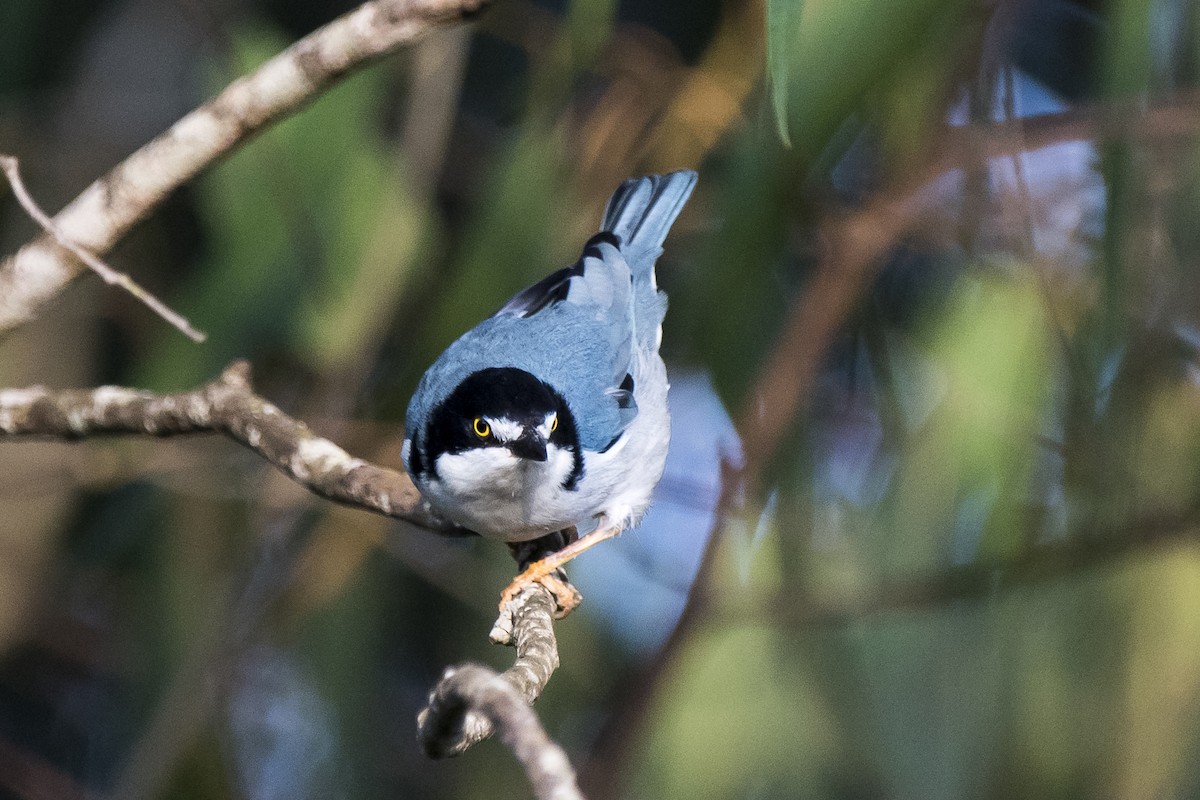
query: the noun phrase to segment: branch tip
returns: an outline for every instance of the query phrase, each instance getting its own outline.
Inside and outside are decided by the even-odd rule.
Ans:
[[[244,359],[237,359],[229,364],[222,372],[218,379],[219,384],[240,388],[250,389],[252,382],[252,368],[250,362]]]

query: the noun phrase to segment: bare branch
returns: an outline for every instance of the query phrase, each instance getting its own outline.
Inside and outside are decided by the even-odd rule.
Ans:
[[[58,229],[53,220],[39,206],[28,191],[20,175],[18,158],[0,153],[0,164],[18,201],[34,221],[62,247],[69,251],[95,272],[109,285],[119,285],[195,342],[201,343],[206,339],[206,335],[192,327],[186,318],[171,309],[127,275],[116,270],[98,257],[77,245]]]
[[[467,664],[448,668],[431,693],[428,706],[418,716],[419,737],[427,755],[436,758],[457,755],[496,731],[523,766],[539,800],[584,800],[577,786],[574,771],[564,751],[547,736],[531,706],[558,664],[557,650],[552,626],[553,600],[543,587],[535,585],[527,588],[516,600],[514,635],[518,652],[517,662],[501,675],[481,665]]]
[[[511,604],[512,625],[511,642],[516,646],[517,658],[514,664],[500,676],[525,704],[532,704],[542,692],[560,663],[553,626],[554,599],[544,587],[533,585],[524,590]],[[462,699],[458,684],[479,679],[476,672],[463,673],[464,669],[486,669],[469,665],[448,668],[431,694],[429,704],[418,716],[418,734],[426,753],[435,759],[461,754],[475,744],[491,736],[499,722],[488,711]]]
[[[457,668],[449,668],[431,698],[431,706],[438,714],[449,716],[461,715],[467,709],[472,709],[494,721],[502,739],[525,769],[533,787],[535,796],[541,800],[584,800],[576,783],[574,770],[564,751],[547,736],[533,710],[504,678],[485,667],[467,664]]]
[[[54,391],[43,387],[0,390],[0,437],[43,436],[65,439],[111,434],[137,434],[165,436],[211,432],[223,434],[253,450],[297,482],[325,498],[437,530],[454,529],[431,512],[406,474],[354,458],[336,444],[315,434],[307,427],[252,391],[249,365],[241,360],[229,366],[217,380],[190,392],[164,395],[121,387],[106,386],[91,390]]]
[[[253,72],[232,83],[213,100],[197,108],[86,189],[54,218],[54,225],[62,236],[92,254],[104,255],[136,224],[149,215],[169,194],[272,122],[300,109],[335,82],[355,70],[438,27],[454,23],[482,8],[489,0],[372,0],[303,38]],[[83,270],[82,262],[47,233],[0,262],[0,334],[33,318],[42,307]]]

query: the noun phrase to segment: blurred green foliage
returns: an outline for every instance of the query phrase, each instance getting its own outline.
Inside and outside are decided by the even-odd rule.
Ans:
[[[786,145],[796,147],[807,160],[824,153],[829,139],[870,89],[888,81],[891,72],[934,33],[935,46],[946,44],[947,24],[963,23],[966,4],[944,0],[917,0],[913,2],[884,4],[866,0],[805,4],[797,0],[774,0],[767,4],[767,67],[771,81],[773,105]]]
[[[780,570],[770,540],[762,542],[750,583],[744,583],[728,557],[717,560],[718,606],[678,653],[654,712],[655,725],[642,743],[633,797],[793,797],[797,796],[1040,797],[1190,795],[1200,787],[1194,763],[1195,710],[1177,700],[1198,690],[1200,552],[1193,544],[1153,558],[1135,559],[1012,590],[985,600],[932,604],[856,619],[852,603],[839,615],[825,618],[790,591],[765,591],[753,574]]]
[[[1027,487],[1031,487],[1038,450],[1036,437],[1050,404],[1050,332],[1034,277],[1019,267],[1016,277],[983,275],[964,278],[954,290],[931,337],[924,378],[909,402],[928,410],[924,420],[917,411],[895,467],[894,502],[884,554],[880,561],[885,573],[907,574],[937,567],[955,547],[953,541],[939,541],[932,531],[949,538],[963,535],[963,528],[982,528],[981,540],[958,558],[999,560],[1019,554],[1027,543],[1024,530]]]

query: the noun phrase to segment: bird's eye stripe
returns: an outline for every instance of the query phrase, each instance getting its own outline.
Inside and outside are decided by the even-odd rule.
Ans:
[[[486,438],[490,435],[491,431],[490,425],[481,417],[476,417],[473,422],[473,429],[475,434],[480,438]]]

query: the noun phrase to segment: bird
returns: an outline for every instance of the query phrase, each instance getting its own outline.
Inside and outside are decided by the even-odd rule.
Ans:
[[[574,528],[591,531],[528,566],[502,594],[501,609],[526,586],[538,582],[550,589],[564,616],[580,599],[557,570],[580,553],[638,523],[663,472],[670,438],[667,371],[659,352],[667,297],[658,287],[654,269],[670,229],[696,186],[697,173],[683,170],[625,180],[608,200],[598,232],[586,241],[579,259],[516,294],[496,312],[452,342],[423,375],[409,403],[401,455],[406,470],[434,512],[458,526],[514,546]]]

